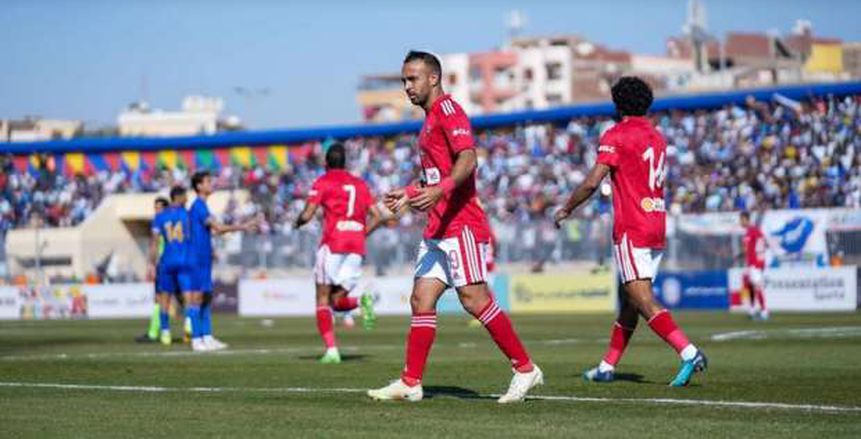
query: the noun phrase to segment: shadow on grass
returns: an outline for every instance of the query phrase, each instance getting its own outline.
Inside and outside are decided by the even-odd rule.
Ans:
[[[656,384],[652,381],[645,380],[643,375],[630,373],[615,373],[614,377],[616,381],[622,381],[635,383],[642,384]]]
[[[477,400],[495,400],[496,398],[480,394],[473,390],[455,386],[424,386],[424,399],[431,399],[439,397],[451,397],[460,399]]]

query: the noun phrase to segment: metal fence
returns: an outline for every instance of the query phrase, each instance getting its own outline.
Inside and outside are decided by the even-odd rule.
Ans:
[[[570,262],[591,263],[598,269],[612,267],[612,220],[609,214],[588,218],[579,218],[568,221],[560,231],[555,228],[549,218],[541,217],[515,221],[492,220],[495,237],[494,256],[498,265],[519,264],[538,273],[548,266]],[[265,274],[272,275],[291,270],[310,270],[313,266],[320,235],[320,223],[313,222],[305,228],[297,231],[286,226],[273,228],[261,234],[239,233],[216,239],[215,277],[228,281]],[[677,230],[668,237],[662,268],[677,270],[696,270],[725,269],[737,264],[735,256],[741,252],[740,236],[735,235],[705,236]],[[367,241],[366,271],[381,276],[397,270],[407,270],[412,266],[422,234],[423,224],[416,222],[378,229]],[[127,248],[117,248],[105,257],[91,260],[85,268],[87,274],[94,273],[102,281],[114,282],[142,280],[146,276],[141,262],[147,253],[148,238],[143,237]],[[8,282],[23,273],[32,281],[40,280],[54,282],[84,280],[78,276],[52,274],[58,264],[64,263],[63,258],[45,256],[39,265],[32,261],[14,264],[0,259],[0,266],[13,268],[0,273],[0,278]],[[828,231],[826,236],[830,255],[847,265],[861,265],[861,230]],[[92,249],[103,248],[109,245],[94,238],[87,241],[86,246]],[[47,273],[43,278],[36,273],[39,266]],[[46,243],[45,248],[50,249],[53,243]]]

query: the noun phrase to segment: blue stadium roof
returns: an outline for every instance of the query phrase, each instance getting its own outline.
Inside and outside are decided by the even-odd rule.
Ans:
[[[388,124],[369,124],[338,126],[327,126],[299,129],[249,131],[220,133],[214,135],[156,138],[80,138],[68,140],[0,144],[0,151],[16,154],[28,154],[36,152],[51,152],[55,153],[76,152],[92,153],[129,150],[145,151],[150,150],[213,148],[243,145],[297,144],[308,141],[329,139],[344,139],[352,137],[388,136],[419,131],[421,123],[417,121]],[[861,82],[795,85],[726,92],[667,97],[657,99],[652,107],[653,111],[676,109],[683,110],[716,108],[729,104],[743,104],[748,95],[760,100],[771,100],[776,93],[795,100],[828,95],[843,96],[861,94]],[[613,115],[614,109],[610,102],[600,103],[553,108],[555,109],[527,111],[479,116],[471,118],[474,129],[484,129],[530,122],[561,123],[576,117]]]

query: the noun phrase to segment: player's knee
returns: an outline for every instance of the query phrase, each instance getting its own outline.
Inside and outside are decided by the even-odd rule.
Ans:
[[[482,311],[484,307],[490,299],[490,297],[485,290],[474,288],[470,288],[466,289],[462,289],[458,291],[458,296],[461,303],[465,310],[471,314],[476,315]]]
[[[423,299],[419,296],[415,294],[411,294],[410,301],[411,309],[413,313],[422,312],[431,312],[435,310],[434,305]]]
[[[323,306],[330,306],[330,298],[328,294],[318,294],[316,298],[316,303],[318,307]]]

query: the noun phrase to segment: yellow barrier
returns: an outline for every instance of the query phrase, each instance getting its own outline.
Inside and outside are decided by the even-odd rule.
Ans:
[[[615,295],[613,289],[613,276],[612,272],[591,273],[587,271],[577,273],[536,275],[512,275],[509,298],[512,312],[517,313],[572,312],[606,312],[615,310]]]

